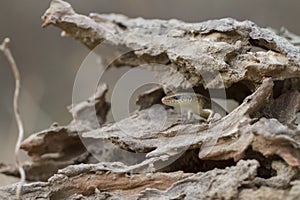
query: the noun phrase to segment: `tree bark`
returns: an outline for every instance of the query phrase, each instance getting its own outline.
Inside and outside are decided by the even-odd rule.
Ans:
[[[141,66],[154,73],[161,85],[140,94],[136,104],[141,107],[127,118],[111,123],[106,123],[106,117],[111,105],[105,99],[108,88],[105,84],[99,86],[97,92],[87,101],[81,102],[70,109],[74,119],[69,125],[63,126],[55,124],[48,129],[32,135],[23,142],[22,147],[32,159],[24,165],[29,183],[24,186],[22,193],[24,199],[180,199],[187,197],[198,199],[295,199],[300,196],[299,166],[300,162],[300,128],[296,121],[296,116],[300,109],[300,64],[299,37],[283,29],[279,32],[259,27],[251,21],[238,21],[228,18],[197,23],[187,23],[177,20],[148,20],[140,18],[132,19],[122,15],[111,14],[107,15],[93,13],[88,16],[77,14],[68,3],[58,0],[53,0],[50,7],[43,16],[43,27],[53,25],[63,30],[63,36],[72,37],[80,41],[90,49],[94,49],[104,41],[111,46],[121,46],[129,50],[110,63],[108,67],[136,67]],[[209,123],[183,123],[173,109],[169,108],[153,110],[153,105],[160,104],[160,99],[168,93],[192,89],[207,96],[211,90],[217,91],[225,90],[227,98],[236,100],[240,105],[222,119]],[[16,184],[0,188],[0,199],[10,199],[14,197]],[[7,165],[1,165],[1,172],[10,175],[18,176],[17,169]],[[160,120],[149,120],[152,111],[157,118],[167,115],[163,126],[159,125]],[[112,144],[120,147],[123,151],[112,150]],[[108,162],[99,162],[96,158],[100,157]],[[117,155],[118,161],[109,160]],[[97,118],[92,114],[95,107]],[[128,156],[134,152],[136,156]]]

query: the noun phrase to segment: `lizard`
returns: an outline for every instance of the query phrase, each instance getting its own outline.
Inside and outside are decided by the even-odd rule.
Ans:
[[[221,115],[221,116],[225,116],[228,112],[218,104],[217,103],[202,95],[201,94],[193,93],[185,92],[187,93],[178,93],[171,95],[163,97],[161,100],[164,105],[166,105],[179,108],[178,107],[184,111],[187,111],[188,116],[187,116],[189,121],[192,118],[193,114],[196,114],[202,118],[206,119],[209,122],[214,118],[215,112]]]

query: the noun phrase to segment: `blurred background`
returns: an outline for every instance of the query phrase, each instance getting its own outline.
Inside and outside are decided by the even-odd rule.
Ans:
[[[4,37],[11,37],[10,46],[21,73],[22,85],[20,104],[20,109],[24,122],[26,137],[32,133],[48,128],[54,122],[61,124],[66,124],[72,119],[66,108],[72,101],[72,89],[76,73],[81,63],[89,52],[88,49],[73,39],[60,37],[60,30],[51,26],[45,29],[41,29],[41,17],[51,1],[29,0],[24,1],[10,0],[0,0],[0,40],[3,41]],[[138,17],[168,19],[175,18],[189,22],[199,22],[211,19],[230,17],[240,20],[250,20],[263,27],[270,27],[278,29],[283,26],[300,36],[300,26],[297,21],[300,17],[300,1],[294,0],[283,1],[279,0],[254,0],[250,1],[240,0],[228,0],[224,1],[216,0],[150,0],[89,0],[81,1],[69,0],[75,11],[80,13],[87,14],[91,12],[104,13],[121,13],[131,17]],[[17,129],[13,114],[12,102],[14,89],[14,81],[12,73],[4,56],[0,52],[0,144],[1,148],[0,155],[0,163],[14,163],[14,147],[17,135]],[[11,183],[17,180],[0,175],[0,186]]]

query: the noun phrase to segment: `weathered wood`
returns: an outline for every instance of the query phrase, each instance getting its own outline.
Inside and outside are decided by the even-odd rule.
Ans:
[[[65,35],[79,40],[91,49],[97,46],[104,40],[115,45],[123,45],[132,51],[131,55],[126,54],[125,59],[120,59],[116,61],[117,66],[135,66],[142,63],[153,63],[166,64],[172,68],[177,69],[185,76],[168,79],[172,82],[167,84],[177,87],[191,87],[184,84],[178,85],[178,83],[188,82],[193,86],[204,85],[205,88],[216,88],[229,87],[233,84],[242,81],[250,88],[261,83],[265,76],[271,77],[275,80],[281,80],[300,76],[299,57],[299,49],[291,44],[284,38],[277,35],[271,30],[259,27],[251,21],[246,21],[240,22],[230,18],[215,20],[199,23],[187,23],[177,20],[147,20],[140,18],[134,19],[130,19],[122,15],[109,14],[109,15],[92,13],[89,17],[75,13],[68,3],[57,0],[52,2],[51,6],[45,13],[43,17],[45,27],[51,24],[62,29]],[[221,72],[222,78],[215,77],[205,80],[201,76],[214,76],[216,71]]]
[[[43,16],[43,26],[53,25],[63,30],[63,35],[78,39],[91,50],[105,41],[114,46],[122,46],[130,50],[113,62],[109,67],[137,67],[143,63],[144,68],[153,72],[161,85],[140,94],[137,104],[141,107],[128,117],[117,122],[105,123],[110,104],[104,100],[108,88],[104,85],[100,86],[95,95],[88,100],[73,106],[70,110],[74,119],[69,125],[61,126],[55,125],[44,131],[32,135],[24,141],[22,147],[33,160],[24,166],[29,181],[45,181],[24,185],[23,198],[60,199],[181,199],[186,197],[200,199],[250,199],[255,197],[281,199],[294,199],[299,196],[300,142],[300,127],[295,121],[300,109],[300,52],[297,46],[299,37],[284,30],[278,32],[260,27],[249,21],[241,22],[228,18],[197,23],[187,23],[176,20],[146,20],[141,18],[131,19],[121,15],[91,14],[87,16],[77,14],[68,3],[58,0],[53,0],[50,7]],[[193,89],[206,95],[212,90],[225,90],[227,97],[236,100],[241,104],[222,119],[209,123],[196,121],[190,122],[183,122],[172,108],[160,104],[161,97],[170,92],[175,92],[183,89]],[[15,185],[0,187],[0,198],[13,198]],[[16,169],[2,165],[1,172],[7,174],[18,176]],[[114,153],[113,148],[123,149]],[[115,156],[119,157],[117,161],[110,159]]]

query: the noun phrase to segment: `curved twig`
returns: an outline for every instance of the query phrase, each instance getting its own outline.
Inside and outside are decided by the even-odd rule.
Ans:
[[[16,165],[19,171],[20,175],[20,181],[16,189],[16,197],[17,199],[21,199],[21,190],[26,178],[25,172],[21,164],[20,165],[19,152],[20,148],[24,135],[24,130],[23,125],[19,111],[18,103],[20,90],[21,86],[20,81],[20,76],[18,68],[9,48],[8,49],[8,44],[11,40],[9,38],[5,38],[3,42],[0,46],[0,50],[1,50],[7,59],[13,72],[15,80],[15,87],[13,103],[14,113],[18,128],[18,135],[17,142],[15,146],[15,155]]]

